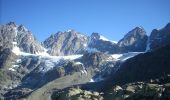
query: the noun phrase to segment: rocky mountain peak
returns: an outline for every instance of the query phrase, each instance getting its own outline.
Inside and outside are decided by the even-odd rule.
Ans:
[[[144,30],[144,28],[142,26],[138,26],[133,29],[140,30]]]
[[[12,50],[13,48],[17,48],[21,50],[22,52],[33,53],[43,52],[44,48],[41,45],[35,38],[31,32],[22,25],[19,26],[17,25],[13,22],[9,22],[8,24],[4,25],[3,24],[0,28],[1,35],[0,33],[0,46],[4,47],[3,48],[3,49],[8,48]]]
[[[69,30],[71,31],[59,32],[54,35],[52,35],[43,42],[44,46],[47,48],[48,48],[49,51],[48,52],[52,55],[64,55],[77,54],[81,52],[81,50],[83,50],[87,45],[87,36],[86,36],[79,32],[73,31],[75,30]]]
[[[137,27],[133,29],[126,34],[118,43],[119,47],[120,46],[122,50],[122,52],[127,52],[132,51],[130,52],[135,51],[144,51],[146,47],[146,43],[148,38],[148,36],[147,36],[145,31],[144,28],[140,27]]]
[[[26,31],[24,32],[28,31],[27,27],[26,29],[25,26],[21,24],[18,28],[18,31]]]
[[[153,49],[159,48],[168,44],[170,44],[170,23],[168,23],[165,27],[159,30],[157,29],[152,30],[151,34],[149,38],[150,49],[152,50]]]
[[[141,36],[141,37],[145,35],[146,35],[146,33],[143,27],[135,27],[135,28],[128,32],[124,37],[128,38],[133,37]]]
[[[7,25],[15,27],[16,27],[18,26],[14,23],[16,22],[10,22],[5,25]]]
[[[77,32],[73,29],[70,29],[64,32],[71,32],[69,33]]]
[[[119,47],[114,42],[109,40],[103,36],[98,33],[94,32],[94,34],[93,32],[89,38],[88,45],[88,46],[90,49],[96,51],[94,52],[98,51],[96,52],[112,53],[118,53]]]
[[[98,33],[95,32],[91,34],[91,39],[93,39],[98,40],[100,37],[99,33]]]

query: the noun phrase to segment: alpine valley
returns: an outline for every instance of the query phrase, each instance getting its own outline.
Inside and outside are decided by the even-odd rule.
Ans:
[[[51,35],[41,43],[36,38],[29,29],[22,25],[17,25],[13,22],[10,22],[4,25],[0,25],[0,100],[126,100],[165,100],[170,99],[170,22],[161,29],[153,29],[149,37],[143,27],[136,27],[128,32],[124,37],[117,42],[109,40],[98,33],[92,33],[90,37],[74,30],[70,30],[63,32],[58,32]]]

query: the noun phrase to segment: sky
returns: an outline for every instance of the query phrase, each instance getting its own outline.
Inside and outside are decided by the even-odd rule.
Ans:
[[[117,41],[121,39],[125,34],[137,26],[142,26],[146,31],[148,36],[153,29],[157,28],[159,29],[165,26],[170,20],[170,0],[0,0],[0,25],[5,24],[12,21],[19,25],[22,24],[32,32],[40,42],[44,40],[52,34],[56,33],[59,31],[66,31],[70,29],[74,29],[76,31],[81,32],[86,35],[90,36],[92,32],[97,32],[111,40]]]

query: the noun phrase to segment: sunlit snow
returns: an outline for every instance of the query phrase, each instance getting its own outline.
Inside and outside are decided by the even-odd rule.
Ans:
[[[80,65],[84,65],[80,62],[75,62],[75,64]]]
[[[21,53],[20,49],[18,48],[20,47],[15,46],[12,50],[12,52],[16,54],[16,55],[20,55]]]
[[[122,54],[112,54],[114,55],[110,55],[115,59],[117,59],[121,57],[122,56],[124,55]]]
[[[89,82],[96,82],[92,79],[91,78]]]
[[[101,35],[100,34],[100,38],[98,39],[105,41],[109,41],[115,44],[117,44],[117,41],[112,41]]]
[[[150,50],[150,44],[149,40],[150,42],[149,38],[147,42],[146,51],[145,49],[146,52]]]
[[[106,41],[110,41],[108,39],[101,35],[100,34],[100,39]]]

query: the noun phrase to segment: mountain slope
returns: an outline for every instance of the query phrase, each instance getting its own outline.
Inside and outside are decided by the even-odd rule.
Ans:
[[[169,74],[169,60],[170,55],[169,53],[170,47],[168,39],[169,30],[169,24],[164,28],[160,31],[162,35],[153,35],[151,39],[147,36],[143,28],[139,27],[134,28],[134,29],[126,34],[123,39],[116,43],[107,39],[103,36],[98,33],[94,33],[90,36],[86,36],[81,33],[71,30],[64,32],[59,32],[51,36],[44,41],[42,45],[37,41],[31,32],[22,25],[18,26],[13,23],[8,23],[8,24],[0,26],[1,33],[0,36],[0,92],[0,99],[2,95],[6,99],[27,99],[34,100],[51,99],[51,95],[55,92],[71,86],[77,86],[83,89],[89,90],[80,93],[85,93],[92,96],[92,97],[97,94],[93,93],[87,91],[91,90],[98,90],[105,92],[105,90],[109,90],[114,85],[125,85],[131,82],[137,84],[136,82],[141,81],[145,82],[153,78],[155,79]],[[161,49],[154,48],[149,51],[145,52],[146,46],[152,46],[147,44],[153,44],[150,42],[152,40],[157,41],[157,36],[160,36],[162,45],[158,43]],[[127,88],[121,87],[125,89]]]
[[[41,52],[45,51],[44,50],[44,49],[41,45],[35,38],[31,32],[22,25],[18,26],[13,22],[11,22],[5,25],[1,25],[0,28],[0,45],[1,49],[6,48],[14,49],[12,48],[15,46],[19,47],[20,50],[28,53],[33,53],[33,54]]]
[[[137,27],[135,28],[129,32],[118,42],[118,46],[120,47],[122,53],[123,52],[140,52],[145,51],[148,37],[146,34],[145,30],[141,27]]]
[[[149,38],[150,38],[149,41],[149,46],[151,50],[159,48],[165,45],[170,44],[170,23],[168,23],[165,27],[159,30],[156,29],[152,30],[151,34]]]
[[[104,99],[109,100],[118,99],[122,100],[126,99],[127,100],[131,100],[135,99],[140,100],[146,99],[147,100],[157,99],[166,100],[170,99],[169,93],[170,89],[170,66],[170,54],[169,49],[170,51],[170,45],[167,45],[163,47],[151,52],[143,53],[145,54],[140,54],[134,57],[127,60],[123,63],[121,65],[117,72],[111,75],[110,74],[110,79],[107,80],[102,82],[90,84],[69,87],[61,90],[55,91],[54,92],[52,96],[53,100],[58,100],[67,99],[65,100],[73,99],[78,100],[81,98],[87,98],[85,99],[94,98],[99,98],[102,100]],[[94,91],[93,87],[97,88],[103,91]]]
[[[168,45],[156,50],[151,52],[143,53],[145,54],[140,54],[130,59],[129,59],[121,65],[117,72],[113,74],[112,79],[114,84],[123,84],[131,82],[141,81],[145,81],[153,78],[154,79],[159,77],[162,76],[170,74],[170,45]]]
[[[93,49],[99,52],[108,53],[108,54],[119,53],[119,48],[117,44],[112,41],[109,40],[102,36],[98,33],[92,33],[90,37],[89,36],[88,49]]]
[[[73,31],[75,30],[71,30],[69,31],[63,32],[59,32],[54,35],[52,35],[43,42],[44,46],[48,49],[48,53],[51,55],[55,56],[60,55],[69,55],[82,53],[84,48],[86,48],[87,44],[87,37],[78,32]]]

